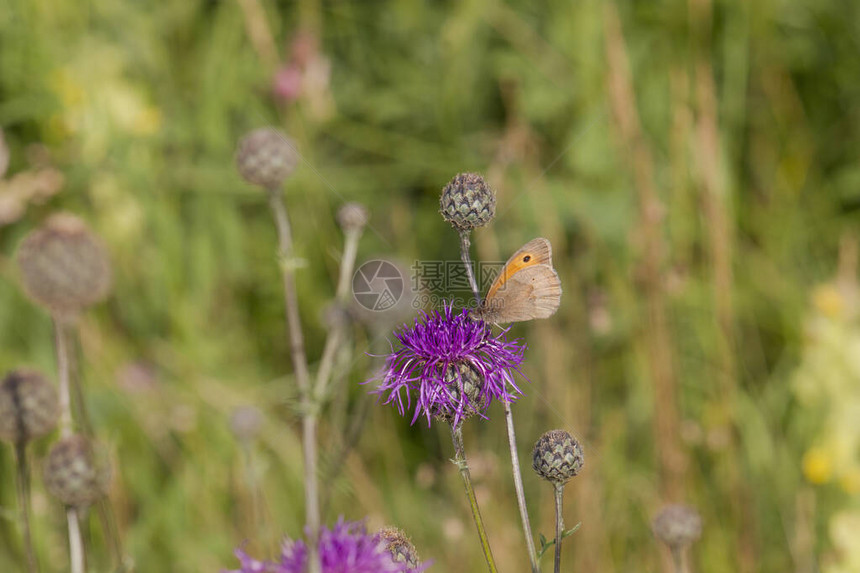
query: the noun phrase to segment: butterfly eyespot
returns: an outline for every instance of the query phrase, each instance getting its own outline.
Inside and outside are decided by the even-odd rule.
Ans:
[[[527,255],[523,257],[522,262],[526,263],[530,261],[531,260],[531,256],[529,255]]]

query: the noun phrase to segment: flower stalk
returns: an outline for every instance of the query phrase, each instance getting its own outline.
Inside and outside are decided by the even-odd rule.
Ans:
[[[316,401],[321,402],[326,394],[331,377],[336,355],[345,335],[345,324],[343,320],[337,319],[331,328],[326,339],[314,388],[314,397]],[[341,262],[335,297],[335,304],[343,307],[348,297],[350,280],[352,276],[357,255],[359,239],[362,233],[361,229],[345,229],[344,253]]]
[[[460,230],[459,233],[460,242],[461,258],[465,267],[470,286],[474,296],[476,307],[479,307],[481,303],[481,299],[478,286],[475,278],[470,255],[470,230]]]
[[[306,525],[310,541],[308,545],[310,573],[320,573],[321,567],[316,542],[320,526],[320,515],[317,473],[318,457],[316,443],[317,419],[317,406],[313,400],[311,385],[299,315],[294,272],[295,265],[290,225],[286,206],[283,201],[278,186],[270,186],[268,190],[269,202],[274,218],[278,235],[279,257],[283,283],[286,319],[288,328],[289,346],[299,392],[302,421],[302,437],[303,449],[306,519]]]
[[[73,427],[71,405],[70,369],[68,343],[65,325],[61,319],[55,317],[53,321],[55,338],[55,348],[58,373],[60,413],[60,432],[61,438],[71,437],[73,433]],[[66,509],[69,539],[71,573],[85,573],[85,553],[77,509],[70,505]]]
[[[525,497],[522,478],[516,444],[516,437],[511,407],[510,402],[504,402],[506,425],[510,450],[513,475],[518,507],[521,519],[532,571],[534,573],[539,573],[539,569],[537,564],[535,547]]]
[[[459,424],[451,424],[452,439],[455,451],[455,457],[454,462],[458,468],[464,484],[466,494],[469,501],[470,507],[479,537],[486,562],[491,573],[496,573],[496,567],[476,497],[466,456],[462,433],[462,426]]]
[[[511,406],[511,401],[502,399],[505,411],[506,426],[511,457],[512,469],[517,501],[531,567],[532,573],[539,573],[534,542],[525,497],[518,455],[516,445],[516,437]],[[469,248],[470,248],[469,231],[460,231],[461,257],[466,268],[470,283],[476,303],[480,305],[481,299],[473,273]]]
[[[556,484],[554,489],[556,521],[555,536],[554,561],[554,573],[560,573],[561,553],[562,534],[564,530],[563,513],[563,494],[564,484]]]

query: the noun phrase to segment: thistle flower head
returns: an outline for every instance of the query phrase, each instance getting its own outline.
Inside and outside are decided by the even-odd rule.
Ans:
[[[701,536],[702,528],[702,521],[700,515],[694,508],[680,504],[671,504],[663,507],[653,520],[652,527],[654,534],[670,548],[682,548],[694,542]]]
[[[369,534],[362,522],[348,522],[341,519],[330,529],[326,527],[321,528],[318,544],[322,573],[421,573],[427,567],[418,563],[396,562],[382,536]],[[283,544],[280,560],[276,562],[263,561],[252,558],[241,548],[236,550],[235,554],[239,560],[241,568],[226,573],[307,573],[308,552],[305,541],[287,539]]]
[[[85,507],[91,504],[103,495],[107,482],[107,470],[96,457],[91,442],[81,435],[71,435],[56,442],[50,450],[44,466],[44,479],[46,487],[53,496],[68,506]]]
[[[291,175],[299,161],[299,156],[294,142],[279,130],[269,127],[263,127],[250,132],[239,141],[236,152],[236,165],[241,176],[250,183],[271,189],[277,188]]]
[[[27,235],[18,249],[17,260],[20,269],[23,287],[28,296],[34,301],[56,315],[73,315],[105,298],[110,290],[112,276],[110,262],[106,250],[98,238],[82,220],[72,215],[61,213],[50,217],[43,226]]]
[[[505,338],[506,330],[495,336],[488,324],[471,318],[467,309],[456,313],[451,306],[446,305],[443,310],[419,316],[411,327],[405,325],[394,334],[401,346],[388,355],[385,368],[379,376],[381,384],[372,392],[384,396],[384,404],[394,404],[402,416],[414,406],[413,423],[422,415],[426,417],[429,425],[433,416],[458,424],[467,417],[474,414],[483,416],[493,399],[510,402],[523,393],[513,380],[512,371],[517,370],[522,361],[525,346],[517,340],[509,341]]]
[[[340,207],[337,213],[337,219],[338,223],[345,232],[359,232],[367,225],[369,218],[368,209],[361,204],[356,202],[349,202]]]
[[[562,486],[569,480],[580,472],[584,464],[584,456],[582,448],[578,441],[565,430],[552,430],[542,435],[536,443],[533,450],[533,469],[537,474],[557,487]]]
[[[23,369],[10,372],[0,383],[0,439],[14,443],[25,442],[42,436],[53,430],[57,423],[59,415],[59,406],[57,392],[53,385],[39,372]]]
[[[474,173],[462,173],[455,176],[445,187],[440,197],[440,212],[445,220],[451,224],[458,231],[469,231],[474,228],[483,226],[493,219],[495,213],[496,201],[495,194],[481,175]]]

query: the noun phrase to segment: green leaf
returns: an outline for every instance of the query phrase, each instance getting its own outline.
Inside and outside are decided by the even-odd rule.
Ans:
[[[562,539],[563,539],[571,535],[577,531],[580,527],[581,526],[581,522],[579,522],[572,528],[563,532],[562,535]]]

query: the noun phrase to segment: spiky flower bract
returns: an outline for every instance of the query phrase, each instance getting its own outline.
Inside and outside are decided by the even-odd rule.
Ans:
[[[395,561],[388,549],[385,540],[378,534],[368,534],[365,525],[360,522],[348,522],[340,519],[331,529],[322,526],[318,542],[322,573],[422,573],[428,565],[412,565]],[[307,573],[307,544],[302,540],[294,540],[286,539],[283,544],[280,560],[276,562],[258,560],[250,557],[241,547],[234,552],[239,560],[241,568],[226,573]]]
[[[413,408],[413,394],[416,394],[412,424],[424,414],[429,426],[432,418],[449,419],[455,426],[473,413],[483,416],[493,399],[511,402],[523,393],[512,378],[522,361],[525,345],[516,340],[506,340],[506,330],[495,336],[487,323],[472,318],[467,309],[457,312],[448,304],[441,310],[423,314],[416,319],[411,327],[405,325],[394,333],[401,346],[388,355],[385,369],[379,376],[381,383],[373,392],[384,397],[384,404],[395,404],[401,416]],[[477,375],[479,390],[475,399],[475,392],[467,392],[462,374],[463,366]]]

